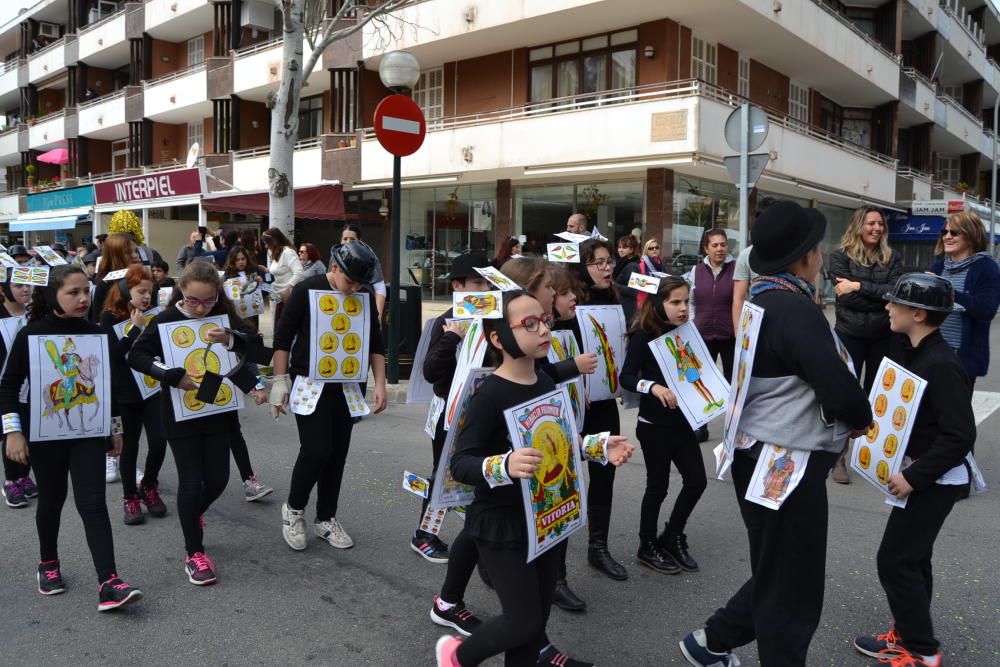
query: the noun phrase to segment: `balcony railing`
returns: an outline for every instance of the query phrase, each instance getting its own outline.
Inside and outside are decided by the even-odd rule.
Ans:
[[[902,57],[894,53],[880,42],[867,34],[855,25],[852,21],[822,0],[811,0],[818,6],[869,44],[894,61],[899,62]]]
[[[932,89],[936,91],[937,87],[935,83],[928,77],[918,70],[912,67],[902,67],[901,72],[906,76],[917,81],[921,82]]]
[[[126,176],[126,172],[122,170],[120,171],[112,171],[86,175],[78,177],[78,184],[83,185],[89,184],[102,181],[117,179]]]
[[[262,42],[238,49],[233,52],[236,59],[239,59],[245,57],[279,46],[283,40],[282,36],[277,38]]]
[[[13,58],[4,62],[0,66],[0,74],[5,74],[11,71],[16,70],[19,66],[25,62],[24,59],[18,58]]]
[[[232,152],[234,161],[255,158],[270,154],[270,146],[266,145]],[[313,137],[311,138],[303,139],[296,142],[294,146],[294,150],[303,150],[322,147],[322,137]]]
[[[125,96],[125,90],[124,88],[117,91],[82,102],[77,105],[78,110],[89,108],[104,103],[115,100]]]
[[[953,107],[967,118],[971,122],[982,128],[982,120],[976,116],[956,100],[950,96],[945,94],[938,94],[937,97],[947,104]]]
[[[51,42],[42,48],[34,51],[27,56],[29,61],[40,55],[48,52],[53,49],[57,46],[64,46],[64,37],[60,37],[60,38]]]
[[[52,120],[56,119],[58,117],[65,115],[65,108],[58,110],[36,118],[34,122],[38,124]]]
[[[77,31],[77,35],[82,35],[97,27],[113,20],[124,14],[126,10],[123,5],[123,8],[113,13],[103,17],[96,21],[88,24]]]
[[[143,87],[147,88],[177,79],[197,72],[205,69],[206,64],[203,60],[202,62],[162,75],[160,77],[143,81]]]
[[[902,167],[896,170],[898,177],[925,180],[930,180],[933,178],[931,174],[922,172],[911,167]]]
[[[427,121],[428,132],[455,129],[493,123],[524,119],[543,114],[589,110],[599,106],[618,104],[630,104],[651,101],[699,96],[714,100],[735,108],[748,100],[731,91],[694,79],[677,81],[603,92],[599,94],[590,93],[551,99],[526,105],[479,113],[446,117]],[[895,169],[898,163],[896,159],[854,143],[842,137],[794,118],[782,111],[763,107],[770,121],[787,129]],[[374,129],[369,127],[363,129],[363,140],[375,139]]]
[[[972,39],[982,48],[985,49],[985,32],[979,24],[972,20],[971,16],[967,14],[965,8],[961,5],[960,0],[940,0],[940,6],[946,14],[951,15],[967,34]]]

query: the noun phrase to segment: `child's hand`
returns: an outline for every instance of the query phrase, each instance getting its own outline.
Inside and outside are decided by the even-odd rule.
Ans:
[[[28,453],[26,441],[22,432],[12,432],[7,434],[6,439],[6,453],[8,458],[20,464],[24,465],[28,465]]]
[[[595,372],[597,367],[597,355],[593,352],[589,352],[573,357],[580,374],[591,374]]]
[[[515,449],[507,458],[508,474],[511,478],[520,478],[525,479],[533,477],[539,468],[543,458],[541,452],[532,448]]]
[[[914,490],[902,473],[897,473],[888,479],[888,488],[890,492],[900,500],[906,499]]]
[[[205,332],[205,338],[214,343],[220,343],[224,345],[228,345],[230,341],[230,334],[223,328],[216,326],[214,326]]]
[[[444,333],[453,333],[457,335],[461,338],[464,338],[466,328],[462,326],[462,324],[455,320],[454,320],[443,325],[443,329]]]
[[[178,382],[177,388],[187,391],[193,390],[197,390],[199,386],[191,377],[191,376],[185,373],[185,374],[179,383]]]
[[[255,390],[251,392],[251,393],[257,406],[262,405],[268,401],[268,392],[265,390]]]
[[[130,314],[130,320],[132,324],[136,327],[142,328],[144,324],[144,313],[140,309],[133,307]]]
[[[875,424],[874,419],[870,425],[862,429],[853,431],[849,434],[851,439],[857,438],[863,436],[867,434]]]
[[[662,403],[660,404],[671,409],[676,409],[678,404],[676,396],[673,393],[669,388],[661,385],[654,385],[650,392]]]
[[[634,452],[634,445],[628,442],[627,437],[619,435],[617,436],[609,436],[606,447],[608,460],[613,465],[618,466],[622,465],[628,461]]]

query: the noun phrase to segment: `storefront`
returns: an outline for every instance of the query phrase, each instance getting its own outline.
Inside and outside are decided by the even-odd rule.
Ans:
[[[92,214],[94,203],[94,194],[93,187],[88,185],[74,188],[62,188],[26,195],[26,211],[9,224],[9,236],[12,241],[19,236],[28,247],[56,242],[62,243],[68,248],[91,242],[93,234]]]
[[[909,271],[927,271],[936,259],[935,250],[940,237],[940,233],[949,215],[966,210],[976,213],[983,221],[984,229],[988,229],[990,217],[990,209],[977,203],[960,200],[913,200],[910,212],[893,214],[889,220],[889,239],[891,246],[902,254],[904,267]]]

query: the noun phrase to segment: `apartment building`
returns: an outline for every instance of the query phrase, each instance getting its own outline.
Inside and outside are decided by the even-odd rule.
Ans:
[[[892,232],[911,266],[925,265],[942,218],[913,216],[912,201],[960,201],[988,216],[994,139],[993,110],[1000,93],[1000,12],[987,0],[661,0],[557,0],[425,0],[398,12],[389,23],[327,48],[309,81],[300,117],[302,130],[295,156],[295,186],[314,210],[298,214],[297,234],[322,245],[336,238],[336,219],[361,221],[369,241],[388,259],[388,205],[392,163],[371,132],[373,109],[386,93],[377,76],[378,59],[389,50],[408,49],[424,69],[413,95],[429,119],[425,146],[403,161],[402,274],[425,288],[425,296],[443,295],[451,256],[471,249],[490,253],[507,235],[522,236],[527,250],[541,249],[572,211],[581,211],[610,239],[632,232],[661,241],[680,265],[691,262],[705,227],[725,227],[736,245],[739,197],[723,165],[725,118],[746,99],[768,112],[770,130],[761,151],[770,157],[750,204],[765,196],[789,197],[822,210],[830,222],[826,245],[836,246],[853,208],[868,202],[895,212]],[[128,3],[46,0],[0,29],[0,110],[20,123],[0,133],[0,160],[7,170],[8,195],[0,201],[10,232],[41,228],[61,200],[79,232],[100,230],[105,212],[125,206],[141,210],[154,243],[176,248],[195,219],[228,225],[265,225],[269,119],[266,101],[282,75],[279,22],[270,3],[252,0],[151,0]],[[173,196],[123,200],[109,182],[183,172],[188,149],[196,141],[203,149],[194,178]],[[65,166],[38,164],[37,155],[63,145],[69,156]]]

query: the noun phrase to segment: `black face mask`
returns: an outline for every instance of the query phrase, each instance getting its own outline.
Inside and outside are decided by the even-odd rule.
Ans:
[[[520,358],[526,355],[521,349],[516,339],[512,329],[506,319],[502,318],[497,321],[496,332],[500,341],[503,350],[514,359]]]
[[[64,314],[64,309],[59,305],[55,288],[48,286],[43,288],[43,295],[46,302],[55,314]]]
[[[654,310],[664,323],[669,324],[663,303],[661,299],[655,297],[657,295],[654,295],[654,303],[653,304]]]

